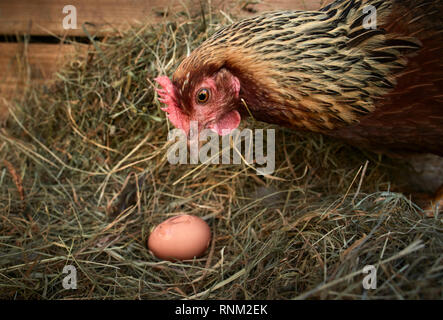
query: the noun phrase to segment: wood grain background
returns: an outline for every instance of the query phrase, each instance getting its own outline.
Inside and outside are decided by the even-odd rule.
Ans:
[[[0,74],[0,121],[5,119],[7,115],[7,105],[12,99],[21,97],[29,84],[34,83],[46,83],[54,78],[54,74],[70,57],[74,52],[85,51],[86,45],[76,45],[41,43],[12,43],[4,40],[22,35],[63,37],[68,36],[86,36],[81,25],[86,24],[89,33],[100,36],[115,35],[132,25],[140,23],[158,23],[168,19],[168,13],[188,10],[191,14],[201,11],[201,1],[207,6],[209,2],[213,10],[223,10],[227,12],[233,12],[239,16],[250,16],[266,11],[283,9],[300,10],[316,10],[329,1],[323,0],[266,0],[260,1],[256,4],[246,4],[247,0],[235,1],[211,0],[213,1],[198,0],[74,0],[16,0],[12,1],[0,0],[0,40]],[[77,12],[77,30],[64,30],[62,23],[64,17],[63,8],[66,4],[75,5]]]

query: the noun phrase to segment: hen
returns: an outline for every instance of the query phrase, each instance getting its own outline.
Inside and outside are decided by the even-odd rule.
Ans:
[[[433,153],[443,157],[443,0],[338,0],[317,11],[293,11],[271,12],[237,22],[219,30],[183,60],[170,80],[165,75],[155,80],[163,87],[158,91],[171,123],[189,133],[189,121],[197,121],[199,129],[209,128],[221,134],[228,132],[238,126],[242,118],[251,114],[255,119],[296,129],[317,132],[342,139],[352,144],[390,153]],[[368,20],[372,9],[376,9],[376,28],[368,27]]]

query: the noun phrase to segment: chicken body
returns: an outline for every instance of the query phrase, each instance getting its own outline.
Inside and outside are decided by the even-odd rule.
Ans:
[[[352,144],[390,153],[433,153],[443,157],[443,0],[338,0],[318,11],[292,11],[272,12],[237,22],[216,32],[180,64],[170,81],[167,77],[156,78],[163,88],[159,91],[162,101],[168,105],[165,109],[173,125],[189,132],[190,121],[197,121],[200,129],[209,128],[223,135],[238,126],[242,117],[252,114],[255,119],[296,129],[317,132],[343,139]],[[376,11],[376,28],[368,27],[368,17]]]

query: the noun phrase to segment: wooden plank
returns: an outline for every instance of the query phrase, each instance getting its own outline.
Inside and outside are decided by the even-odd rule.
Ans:
[[[70,58],[74,53],[78,53],[79,50],[83,50],[88,45],[78,44],[73,45],[65,44],[47,44],[33,43],[25,45],[22,43],[0,43],[0,71],[0,77],[1,81],[7,81],[11,78],[16,78],[17,74],[22,73],[24,68],[29,68],[30,73],[29,76],[31,80],[36,79],[50,79],[53,73],[62,63]]]
[[[16,0],[12,1],[0,1],[0,34],[16,34],[49,35],[47,34],[85,36],[82,27],[84,23],[95,24],[96,28],[88,26],[88,30],[93,29],[99,30],[101,34],[105,33],[108,34],[120,29],[141,22],[151,21],[154,23],[163,19],[161,13],[170,10],[184,10],[180,0],[72,0],[68,1],[64,0]],[[63,8],[67,5],[72,5],[76,8],[77,18],[77,29],[64,30],[63,26],[63,19],[71,12],[63,13]]]
[[[267,11],[280,10],[317,10],[327,4],[334,0],[263,0],[255,4],[251,4],[246,7],[254,10],[250,13],[253,14]]]
[[[188,10],[191,14],[200,13],[200,0],[92,0],[31,0],[15,0],[13,1],[0,1],[0,34],[64,35],[81,36],[85,35],[81,25],[88,22],[88,29],[91,33],[100,34],[110,34],[134,24],[150,22],[157,23],[164,20],[162,13]],[[227,2],[220,0],[214,0],[210,1],[212,7],[246,16],[265,11],[285,9],[300,10],[316,10],[323,4],[332,0],[263,0],[256,4],[246,5],[252,11],[238,10],[242,6],[240,1]],[[76,8],[77,16],[77,29],[64,30],[63,25],[63,20],[69,13],[63,13],[63,7],[69,4]]]
[[[29,44],[25,46],[23,43],[0,43],[0,121],[6,117],[7,104],[11,99],[23,97],[23,91],[26,90],[28,85],[32,84],[47,83],[54,79],[54,73],[75,54],[83,52],[86,54],[87,45],[78,44],[74,45],[46,44]]]

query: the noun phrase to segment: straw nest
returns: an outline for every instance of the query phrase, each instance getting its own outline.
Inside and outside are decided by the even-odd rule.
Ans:
[[[242,126],[276,129],[276,171],[270,176],[259,176],[251,165],[171,165],[167,160],[167,133],[170,128],[154,90],[153,78],[159,75],[170,75],[184,56],[222,25],[229,23],[232,18],[223,12],[193,17],[178,13],[170,22],[155,26],[145,25],[129,29],[117,37],[98,40],[91,36],[86,58],[75,57],[58,75],[52,87],[31,88],[20,102],[11,103],[9,120],[0,130],[0,294],[1,298],[72,299],[287,299],[297,298],[360,299],[442,298],[443,279],[442,258],[442,221],[440,216],[426,217],[417,206],[397,190],[391,173],[393,168],[402,168],[398,162],[316,135],[305,134],[250,121]],[[213,239],[205,255],[192,261],[168,262],[158,260],[147,250],[146,241],[153,227],[167,218],[182,213],[203,217],[211,227]],[[367,290],[362,287],[363,267],[374,264],[377,271],[377,289]],[[62,284],[66,264],[77,268],[77,290],[65,290]]]

